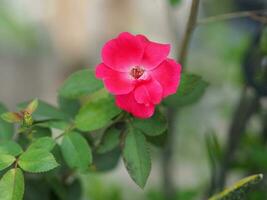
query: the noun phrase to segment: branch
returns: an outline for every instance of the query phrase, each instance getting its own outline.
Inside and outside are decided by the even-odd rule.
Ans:
[[[250,17],[255,20],[258,21],[262,21],[260,22],[266,23],[267,22],[267,18],[263,16],[258,16],[258,14],[262,14],[266,12],[267,12],[267,9],[262,9],[264,10],[259,10],[245,11],[229,13],[215,16],[208,17],[203,19],[201,19],[197,22],[198,26],[200,24],[205,24],[213,22],[221,21],[225,20],[229,20],[237,18]]]
[[[199,6],[199,1],[201,0],[193,0],[191,7],[189,19],[187,23],[186,30],[184,37],[182,41],[180,53],[178,57],[178,59],[182,66],[184,67],[185,62],[186,60],[188,48],[193,32],[194,29],[196,25],[197,19],[198,10]]]

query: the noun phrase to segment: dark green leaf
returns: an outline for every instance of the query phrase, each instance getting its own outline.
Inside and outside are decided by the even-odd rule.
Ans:
[[[57,167],[58,165],[54,157],[51,153],[46,150],[38,149],[30,149],[25,152],[19,157],[19,161],[18,163],[21,168],[26,171],[29,172],[35,173],[44,172],[51,170]]]
[[[0,141],[5,140],[11,139],[13,135],[13,125],[4,121],[4,120],[0,118]],[[0,102],[0,115],[8,111],[6,107],[2,104]]]
[[[8,167],[15,161],[15,157],[11,155],[5,154],[0,154],[0,170],[2,170]]]
[[[69,166],[72,168],[80,168],[78,169],[84,170],[88,169],[90,164],[92,163],[92,154],[91,149],[84,137],[82,137],[79,133],[73,132],[71,132],[64,135],[63,140],[61,146],[62,153],[64,158]]]
[[[16,156],[22,153],[23,151],[22,149],[16,142],[12,141],[2,141],[4,142],[0,142],[0,154],[8,154],[14,156]]]
[[[33,116],[34,120],[47,120],[51,119],[66,120],[68,117],[61,111],[57,108],[45,102],[39,100],[38,107],[34,113],[33,112]],[[21,110],[26,108],[29,103],[29,101],[27,102],[25,102],[18,105],[18,108]]]
[[[110,126],[105,132],[101,140],[101,142],[97,149],[97,152],[101,154],[106,153],[112,150],[118,146],[120,142],[120,135],[122,131],[122,130],[118,128],[115,126]]]
[[[77,128],[78,128],[83,131],[90,131],[102,128],[110,123],[111,119],[113,118],[121,112],[121,110],[115,105],[113,97],[109,96],[110,97],[99,99],[101,100],[95,101],[91,101],[84,105],[79,112],[75,120]]]
[[[10,169],[2,178],[0,182],[0,199],[3,200],[21,200],[23,199],[24,187],[24,179],[22,171],[18,168],[14,169]]]
[[[111,170],[115,168],[118,164],[120,158],[121,152],[119,148],[116,148],[106,153],[102,154],[95,153],[93,157],[94,161],[93,163],[94,163],[96,170],[97,171],[103,172]]]
[[[142,188],[144,188],[151,170],[151,160],[146,141],[145,137],[141,132],[130,127],[128,130],[125,140],[124,148],[123,149],[123,153],[124,163],[132,179]]]
[[[58,97],[58,102],[60,109],[70,116],[70,118],[74,118],[78,112],[80,108],[80,106],[81,106],[79,101],[75,99],[73,100],[74,99],[69,99],[59,96]]]
[[[260,44],[261,50],[266,56],[267,54],[267,27],[265,27],[262,33]]]
[[[63,85],[59,90],[59,94],[64,97],[67,98],[77,98],[82,96],[91,94],[96,91],[102,88],[103,86],[101,81],[97,79],[96,79],[94,71],[86,69],[87,70],[81,70],[74,73],[65,81]]]
[[[157,136],[163,133],[167,128],[167,121],[164,115],[163,115],[158,111],[156,111],[154,115],[151,118],[147,119],[140,119],[134,118],[133,122],[132,123],[134,127],[140,130],[147,135],[152,136]]]
[[[157,147],[161,147],[160,148],[164,147],[168,138],[168,131],[166,130],[163,134],[156,136],[146,136],[148,142],[152,144]]]
[[[197,102],[203,95],[208,84],[207,82],[203,81],[201,77],[193,74],[182,73],[180,84],[177,93],[166,98],[164,102],[166,105],[176,107],[180,107],[188,105]]]

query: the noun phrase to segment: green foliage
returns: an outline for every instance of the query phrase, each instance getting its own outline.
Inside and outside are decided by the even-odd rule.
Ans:
[[[45,149],[31,148],[22,154],[19,158],[18,165],[24,170],[28,172],[36,173],[45,172],[53,169],[57,167],[58,165],[53,155]]]
[[[244,199],[247,192],[250,188],[256,184],[257,184],[263,179],[263,175],[261,174],[256,175],[250,176],[241,180],[236,183],[231,187],[216,195],[210,198],[209,200],[242,200]]]
[[[21,200],[23,199],[24,187],[24,179],[22,171],[18,168],[14,168],[16,169],[11,169],[5,174],[4,175],[0,181],[0,199],[3,200]]]
[[[97,101],[90,101],[83,106],[76,117],[75,121],[76,123],[77,128],[78,128],[83,131],[90,131],[102,128],[109,124],[112,119],[113,118],[118,115],[121,111],[115,104],[114,102],[114,98],[110,96],[108,96],[108,97],[100,99]]]
[[[1,116],[1,118],[5,121],[10,123],[14,123],[22,121],[23,118],[18,113],[10,112],[5,112],[7,113],[3,113]]]
[[[13,141],[2,141],[4,142],[0,142],[0,154],[8,154],[13,156],[17,156],[23,152],[22,148],[15,142]]]
[[[86,170],[89,169],[89,166],[92,162],[92,154],[91,149],[86,140],[79,133],[73,132],[69,132],[64,135],[63,140],[61,146],[61,150],[65,160],[66,160],[67,164],[72,168],[78,168],[82,170]]]
[[[142,119],[134,118],[133,122],[132,123],[133,126],[138,129],[144,133],[149,136],[157,136],[163,133],[167,128],[167,120],[165,116],[161,113],[158,111],[156,111],[154,115],[151,118],[147,119]]]
[[[5,154],[0,154],[0,171],[8,167],[15,161],[15,157],[11,155]]]
[[[101,172],[105,172],[114,169],[118,164],[121,154],[121,152],[119,148],[115,148],[115,149],[106,153],[102,153],[100,154],[96,152],[94,154],[93,159],[93,163],[96,170],[96,171]]]
[[[167,106],[178,107],[189,105],[198,101],[203,95],[208,85],[209,84],[200,77],[200,76],[192,74],[184,73],[182,73],[179,87],[177,93],[166,98],[164,102]]]
[[[41,150],[51,151],[54,147],[56,143],[55,142],[51,137],[42,137],[40,138],[39,138],[32,142],[32,144],[28,147],[29,148],[27,149],[32,151],[40,149]]]
[[[78,112],[80,108],[80,106],[81,106],[79,101],[75,99],[69,99],[59,96],[58,95],[58,100],[59,108],[71,118],[73,119]]]
[[[123,131],[115,126],[112,126],[105,130],[105,132],[97,149],[97,152],[102,154],[105,153],[106,153],[112,150],[118,146],[120,142],[120,137],[122,132]]]
[[[57,108],[45,102],[39,100],[38,107],[34,113],[33,112],[33,117],[34,119],[39,121],[40,120],[49,120],[51,119],[64,120],[68,119],[66,115],[67,114],[65,114]],[[29,101],[22,103],[18,105],[18,109],[22,110],[22,109],[26,108],[29,103]]]
[[[61,88],[60,87],[59,93],[62,97],[69,98],[77,98],[82,96],[91,94],[95,92],[103,87],[102,81],[99,80],[95,78],[95,76],[94,71],[87,69],[83,70],[81,70],[74,73],[66,80]]]
[[[124,146],[123,149],[123,155],[124,163],[132,179],[143,189],[145,185],[149,176],[151,168],[151,160],[145,136],[138,130],[135,130],[131,127],[129,127],[125,140]]]
[[[13,135],[13,125],[8,123],[2,119],[0,117],[0,141],[4,140],[11,139]],[[0,102],[0,115],[2,115],[2,114],[7,112],[7,108],[2,104]]]

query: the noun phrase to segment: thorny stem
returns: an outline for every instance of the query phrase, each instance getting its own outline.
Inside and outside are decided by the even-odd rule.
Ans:
[[[169,123],[167,140],[163,153],[163,172],[164,191],[166,199],[170,200],[175,198],[175,188],[173,178],[174,177],[172,173],[173,172],[172,167],[173,152],[174,140],[175,142],[177,115],[177,110],[173,108],[168,108],[168,116],[169,120],[168,121]],[[180,52],[178,56],[178,60],[182,65],[184,70],[185,68],[184,64],[185,64],[188,49],[192,36],[196,23],[199,5],[200,0],[192,0],[192,3],[190,11],[189,19],[187,23],[186,28],[185,34],[181,44]]]

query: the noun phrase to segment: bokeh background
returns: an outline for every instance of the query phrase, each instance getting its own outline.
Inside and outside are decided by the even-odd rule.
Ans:
[[[100,54],[101,48],[106,41],[123,31],[145,34],[151,39],[159,42],[172,44],[172,58],[178,58],[178,52],[185,29],[191,3],[190,0],[125,0],[0,0],[0,101],[6,104],[11,109],[15,109],[16,103],[36,97],[56,105],[57,99],[57,90],[69,74],[82,68],[94,68],[100,61]],[[264,22],[246,17],[239,18],[201,23],[196,27],[190,47],[186,64],[187,70],[202,76],[209,84],[204,96],[200,101],[181,110],[177,119],[177,132],[173,146],[172,165],[174,185],[177,190],[177,199],[187,200],[192,199],[200,199],[211,190],[216,191],[212,188],[214,175],[214,165],[207,150],[207,138],[214,135],[220,146],[226,147],[229,140],[229,131],[239,104],[245,93],[253,93],[253,87],[247,90],[246,78],[244,70],[250,50],[259,46],[256,39],[264,26]],[[108,172],[83,175],[84,199],[101,200],[130,200],[143,199],[160,200],[164,199],[164,191],[162,155],[161,149],[153,148],[152,152],[153,168],[147,185],[144,191],[140,189],[131,181],[121,161],[115,169]],[[259,143],[263,139],[255,137],[261,134],[266,136],[266,111],[267,107],[266,98],[262,94],[259,98],[260,107],[252,106],[255,111],[247,120],[241,122],[246,124],[247,138],[242,139],[240,147],[233,155],[236,162],[231,165],[225,177],[227,185],[248,174],[267,172],[267,152],[266,145]],[[223,1],[201,0],[198,20],[206,17],[247,10],[260,10],[267,9],[267,0],[227,0]],[[267,199],[265,192],[260,192],[252,199]],[[266,74],[266,56],[260,61],[254,61],[264,67]],[[266,82],[262,82],[262,87],[266,89]]]

